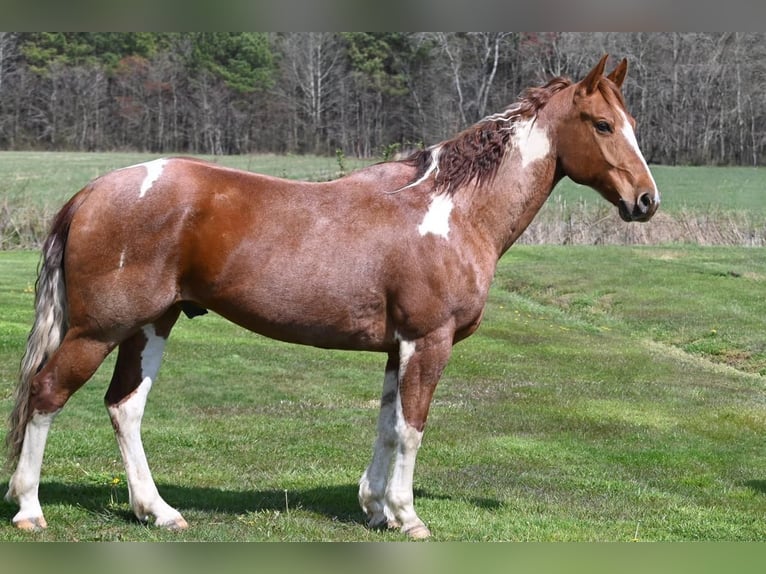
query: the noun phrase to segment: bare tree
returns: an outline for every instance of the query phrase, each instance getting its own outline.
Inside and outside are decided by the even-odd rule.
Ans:
[[[283,94],[294,104],[296,115],[293,126],[296,146],[302,138],[311,152],[320,150],[328,129],[324,119],[339,93],[340,82],[338,76],[340,59],[342,54],[342,47],[338,34],[323,32],[289,33],[281,35],[279,43],[283,58]],[[307,122],[304,130],[300,125]],[[297,135],[298,130],[303,136]]]
[[[437,32],[433,36],[439,48],[446,57],[454,89],[458,99],[458,108],[462,124],[472,123],[485,116],[489,99],[501,60],[505,57],[513,32],[483,32],[453,33]]]
[[[766,33],[675,32],[671,33],[516,33],[494,32],[442,33],[274,33],[267,38],[256,34],[196,33],[125,35],[74,33],[0,33],[0,144],[6,149],[137,149],[167,152],[243,153],[253,151],[334,153],[338,147],[348,154],[373,155],[398,145],[434,143],[514,101],[522,89],[557,75],[580,77],[603,52],[629,59],[630,71],[622,90],[638,122],[638,137],[649,162],[675,164],[761,164],[766,150]],[[279,64],[279,76],[274,78],[274,60]]]
[[[16,34],[11,32],[0,32],[0,95],[3,92],[4,82],[9,67],[17,56],[17,41]]]

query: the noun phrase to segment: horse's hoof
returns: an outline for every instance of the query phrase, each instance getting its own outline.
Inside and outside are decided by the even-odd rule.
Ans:
[[[431,535],[430,531],[424,524],[420,524],[410,528],[404,532],[410,539],[417,540],[421,540],[429,538]]]
[[[47,523],[43,516],[28,518],[24,518],[17,520],[13,520],[13,525],[17,528],[21,530],[30,532],[42,530],[47,528]]]
[[[401,529],[401,524],[398,520],[394,519],[388,519],[386,524],[388,529],[391,530],[397,530]]]
[[[367,522],[368,528],[372,530],[383,530],[389,527],[388,522],[385,515],[380,514],[382,515],[370,517]]]
[[[173,531],[180,531],[188,529],[189,526],[187,522],[183,517],[180,516],[176,518],[156,525],[168,530]]]

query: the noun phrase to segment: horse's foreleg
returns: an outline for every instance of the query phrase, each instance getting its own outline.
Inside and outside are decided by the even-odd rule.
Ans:
[[[369,491],[374,495],[367,499],[368,503],[365,510],[371,508],[377,511],[380,505],[380,480],[386,483],[382,504],[382,513],[389,528],[399,528],[412,538],[425,538],[430,536],[430,531],[416,513],[414,507],[413,482],[415,463],[434,390],[451,353],[452,341],[452,331],[445,330],[416,341],[400,341],[397,388],[395,394],[390,387],[388,371],[381,409],[378,440],[373,461],[363,477],[360,492],[362,502],[366,477]],[[382,523],[381,511],[369,517]],[[392,455],[394,459],[391,477],[387,480]],[[373,483],[371,476],[373,468],[377,482]],[[374,483],[379,488],[371,488]]]
[[[402,341],[400,353],[401,361],[396,418],[397,449],[391,477],[386,492],[387,506],[395,519],[390,526],[400,526],[401,530],[412,538],[426,538],[430,536],[430,531],[416,513],[414,507],[413,482],[415,464],[434,391],[451,353],[453,338],[452,330],[446,329],[413,342]]]
[[[71,395],[90,378],[112,348],[108,343],[78,337],[70,332],[48,362],[32,380],[28,411],[32,414],[26,424],[22,446],[16,468],[9,482],[9,487],[5,499],[10,502],[16,501],[21,507],[12,520],[14,525],[24,530],[36,530],[47,526],[39,501],[38,494],[44,450],[52,421]]]
[[[139,520],[144,521],[153,516],[155,525],[173,529],[185,529],[188,524],[179,512],[164,501],[158,491],[148,465],[141,438],[141,424],[148,394],[158,372],[169,329],[178,316],[175,312],[168,320],[170,326],[149,325],[120,345],[113,378],[106,395],[105,400],[125,467],[131,507]]]
[[[397,442],[397,437],[395,429],[398,391],[399,357],[398,353],[392,353],[389,357],[386,368],[378,422],[378,432],[374,449],[372,461],[360,479],[358,496],[360,505],[368,518],[368,525],[372,528],[378,528],[386,525],[394,517],[386,515],[385,502],[385,494],[388,481],[391,463]]]

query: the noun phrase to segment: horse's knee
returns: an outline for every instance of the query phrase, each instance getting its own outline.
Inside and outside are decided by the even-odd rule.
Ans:
[[[42,371],[32,380],[29,398],[29,409],[28,411],[30,415],[36,412],[43,413],[53,413],[61,409],[69,398],[70,393],[60,385],[57,378],[53,372],[49,371]]]

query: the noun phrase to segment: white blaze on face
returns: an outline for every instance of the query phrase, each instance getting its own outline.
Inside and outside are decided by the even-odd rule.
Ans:
[[[650,178],[654,191],[654,202],[659,205],[660,202],[660,195],[656,183],[645,159],[640,149],[632,126],[624,112],[622,110],[618,110],[621,116],[622,122],[621,131],[628,142],[640,159]]]
[[[447,239],[450,230],[449,221],[454,204],[452,199],[449,195],[443,194],[433,194],[428,210],[418,228],[418,232],[422,237],[430,233]]]
[[[168,161],[166,158],[158,159],[138,165],[146,168],[146,174],[142,182],[140,189],[139,198],[143,198],[146,193],[159,178],[162,173],[164,168]]]
[[[549,155],[551,147],[549,138],[544,130],[538,126],[534,119],[530,119],[518,123],[514,129],[514,147],[520,152],[523,168],[534,162],[543,159]]]

